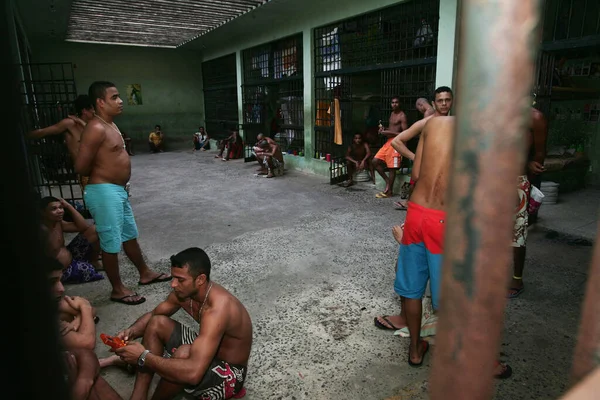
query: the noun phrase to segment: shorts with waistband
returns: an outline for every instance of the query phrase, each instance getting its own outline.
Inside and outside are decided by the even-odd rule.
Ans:
[[[396,169],[400,168],[402,158],[400,154],[392,146],[392,142],[394,138],[389,138],[387,141],[376,154],[374,158],[384,161],[388,169]]]
[[[201,382],[196,385],[187,386],[184,390],[188,395],[201,400],[223,400],[230,399],[242,390],[246,378],[247,370],[247,366],[231,364],[219,359],[214,358],[203,377]],[[197,336],[197,332],[175,320],[175,326],[171,335],[165,346],[165,351],[164,356],[170,358],[176,349],[183,344],[192,344],[194,340]]]
[[[518,177],[517,184],[518,202],[515,211],[515,221],[513,229],[513,234],[512,247],[525,247],[526,245],[528,229],[528,208],[531,185],[526,174]]]
[[[411,299],[421,299],[424,295],[429,279],[431,291],[433,308],[437,310],[442,274],[442,264],[444,235],[446,215],[444,211],[429,209],[409,201],[404,230],[399,250],[398,264],[394,286],[395,292],[400,296]]]
[[[84,193],[84,200],[89,211],[95,223],[100,242],[100,246],[103,251],[109,253],[119,253],[121,248],[122,243],[134,239],[138,238],[138,231],[132,210],[125,187],[113,184],[104,183],[102,184],[87,184]]]

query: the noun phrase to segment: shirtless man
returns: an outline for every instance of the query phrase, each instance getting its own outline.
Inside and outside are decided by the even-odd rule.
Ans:
[[[95,399],[121,399],[117,392],[99,375],[100,368],[98,359],[94,352],[95,342],[95,322],[94,317],[95,311],[86,299],[79,297],[70,297],[64,296],[64,287],[61,282],[62,266],[56,259],[50,258],[45,261],[48,273],[48,280],[53,298],[58,302],[62,344],[66,350],[63,354],[67,368],[67,382],[70,386],[72,398],[76,400]],[[66,321],[64,315],[70,316],[70,322]]]
[[[183,392],[196,398],[207,399],[226,399],[243,396],[248,363],[252,344],[252,322],[247,310],[239,300],[224,288],[210,279],[211,263],[207,254],[200,248],[189,248],[171,257],[172,293],[152,311],[141,316],[133,325],[117,334],[121,339],[128,341],[128,345],[115,351],[116,355],[126,363],[136,365],[138,370],[131,400],[148,399],[149,387],[155,373],[162,377],[151,399],[170,399]],[[170,318],[181,308],[200,324],[199,331],[185,326]],[[142,343],[132,341],[143,336]]]
[[[512,280],[508,290],[508,298],[516,298],[524,291],[523,276],[526,254],[526,246],[529,216],[527,211],[529,200],[531,186],[531,182],[541,183],[540,175],[544,170],[544,162],[546,154],[546,143],[548,132],[548,124],[546,118],[539,110],[531,108],[531,127],[527,134],[526,160],[527,162],[523,169],[523,174],[518,177],[518,200],[516,209],[515,224],[513,231],[513,238],[512,242],[513,250],[514,271]]]
[[[220,141],[218,144],[219,153],[214,158],[222,158],[223,161],[228,161],[232,156],[234,160],[235,159],[241,157],[243,150],[243,141],[236,128],[226,139]]]
[[[263,149],[258,146],[261,141],[266,140],[270,146],[277,145],[277,143],[271,138],[266,136],[262,133],[258,133],[256,140],[256,144],[253,149],[255,155],[260,166],[257,170],[258,175],[266,175],[268,172],[268,168],[264,164],[264,160]]]
[[[81,135],[86,125],[94,116],[94,107],[88,95],[81,95],[74,101],[75,115],[70,115],[54,125],[44,128],[31,131],[27,136],[34,139],[39,139],[47,136],[64,134],[65,142],[73,163],[75,162],[80,145]],[[90,177],[80,175],[79,178],[82,189],[84,188]]]
[[[374,172],[371,166],[371,151],[368,143],[364,142],[361,133],[354,134],[353,143],[348,147],[346,156],[347,164],[348,181],[343,184],[344,187],[349,187],[355,184],[353,180],[354,175],[357,171],[361,171],[368,167],[370,170],[371,178],[374,183]]]
[[[374,167],[384,180],[386,184],[384,191],[377,193],[376,198],[387,198],[393,196],[393,187],[396,175],[396,170],[400,168],[401,157],[391,144],[394,138],[401,132],[407,129],[407,119],[405,114],[400,108],[400,97],[394,96],[391,101],[392,112],[389,119],[389,125],[386,130],[382,125],[378,133],[387,137],[387,141],[376,154],[373,160]],[[389,177],[385,172],[386,167],[389,171]]]
[[[73,206],[63,199],[48,196],[40,199],[41,227],[44,236],[47,256],[54,258],[60,262],[64,270],[61,280],[65,283],[81,283],[99,280],[105,278],[95,270],[101,269],[98,259],[100,250],[97,233],[94,225],[87,222],[83,217]],[[78,234],[69,244],[65,246],[64,232]],[[73,222],[64,221],[65,210],[71,215]]]
[[[435,113],[435,109],[434,109],[426,98],[418,98],[415,105],[417,110],[425,117],[427,117],[431,116]]]
[[[284,161],[280,146],[273,140],[269,141],[263,138],[253,149],[257,157],[258,158],[263,160],[263,168],[267,170],[266,178],[272,178],[275,176],[272,170],[277,170],[278,174],[282,176],[284,169]]]
[[[423,118],[432,117],[435,113],[435,109],[429,103],[425,97],[421,97],[417,99],[415,105],[416,109],[422,114],[423,114]],[[415,182],[411,179],[408,183],[408,191],[407,200],[402,200],[394,202],[394,206],[395,206],[397,210],[405,210],[408,206],[408,201],[412,192],[415,187]],[[411,127],[412,129],[414,125],[416,130],[419,127],[419,134],[421,129],[423,129],[423,124],[417,124],[419,125],[412,124]],[[398,151],[398,146],[394,147],[394,142],[392,142],[392,146]],[[405,158],[409,153],[405,155],[401,153]],[[404,143],[405,143],[409,140],[405,140]],[[403,133],[407,131],[401,132]]]
[[[89,95],[95,107],[96,115],[87,125],[82,136],[80,148],[75,165],[76,172],[90,176],[90,180],[84,191],[84,200],[95,222],[103,255],[103,265],[112,287],[111,300],[129,305],[144,303],[145,298],[125,287],[119,273],[118,255],[122,245],[127,256],[137,268],[140,276],[139,284],[143,285],[170,280],[170,276],[153,271],[146,264],[137,240],[138,232],[127,192],[125,187],[131,177],[131,160],[125,149],[123,138],[113,119],[122,113],[123,103],[114,84],[109,82],[93,82],[89,89]]]
[[[420,113],[423,114],[423,119],[413,124],[409,129],[404,131],[392,142],[392,146],[405,157],[414,160],[414,154],[407,149],[406,143],[411,139],[420,133],[425,123],[426,119],[433,116],[448,115],[451,108],[452,100],[452,91],[446,87],[439,87],[434,94],[434,99],[440,90],[440,106],[444,111],[444,113],[436,113],[436,111],[425,98],[421,98],[417,99],[415,106]],[[406,201],[400,201],[393,203],[397,210],[407,210],[407,203],[414,189],[414,181],[411,179],[409,183],[408,198]],[[450,101],[448,104],[443,98],[450,94]],[[441,95],[442,92],[446,95]],[[442,90],[448,90],[445,92]]]
[[[424,125],[417,149],[411,176],[416,183],[412,196],[408,204],[408,209],[403,229],[394,228],[394,237],[401,239],[394,290],[401,298],[401,315],[380,317],[375,318],[375,324],[391,321],[398,329],[407,325],[410,336],[409,357],[408,362],[410,366],[421,366],[425,355],[429,349],[429,343],[421,339],[422,319],[422,300],[429,280],[431,289],[432,305],[435,312],[439,307],[438,302],[442,276],[442,264],[446,215],[446,195],[449,179],[454,139],[455,117],[441,116],[428,120]],[[498,363],[496,378],[508,378],[512,372],[510,366]]]

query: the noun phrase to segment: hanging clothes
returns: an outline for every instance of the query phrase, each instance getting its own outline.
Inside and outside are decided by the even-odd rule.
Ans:
[[[342,137],[342,131],[341,116],[339,99],[336,97],[334,100],[334,143],[338,145],[342,145],[343,140]]]

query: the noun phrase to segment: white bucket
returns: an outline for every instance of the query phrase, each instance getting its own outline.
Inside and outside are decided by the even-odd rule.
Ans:
[[[556,204],[558,199],[559,188],[560,184],[555,182],[545,181],[541,183],[541,190],[545,197],[544,196],[543,204]]]

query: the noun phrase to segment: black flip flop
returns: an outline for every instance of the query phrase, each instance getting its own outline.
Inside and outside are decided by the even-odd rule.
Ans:
[[[426,344],[425,350],[424,350],[421,361],[419,363],[415,363],[411,361],[410,356],[410,352],[409,350],[408,360],[408,364],[412,367],[420,367],[423,363],[425,356],[427,353],[430,347],[429,342],[428,342],[424,340],[419,341]]]
[[[374,320],[374,325],[380,329],[387,330],[393,330],[395,331],[401,329],[396,327],[388,320],[387,315],[385,316],[375,317]],[[378,319],[379,318],[380,318],[384,320],[389,326],[389,327],[381,323]]]
[[[155,283],[164,282],[172,280],[172,277],[168,275],[165,273],[161,273],[160,275],[148,282],[144,283],[143,283],[140,281],[139,280],[138,285],[144,286],[146,285],[150,285]]]
[[[501,380],[506,379],[512,376],[512,369],[509,364],[504,364],[505,368],[503,372],[501,374],[495,375],[494,374],[494,378],[499,379]],[[498,365],[500,365],[503,363],[498,362]]]
[[[130,302],[125,301],[125,299],[132,298],[130,297],[140,296],[136,293],[133,294],[124,296],[120,298],[110,298],[111,301],[121,303],[127,305],[138,305],[143,303],[147,300],[142,296],[139,300]]]

